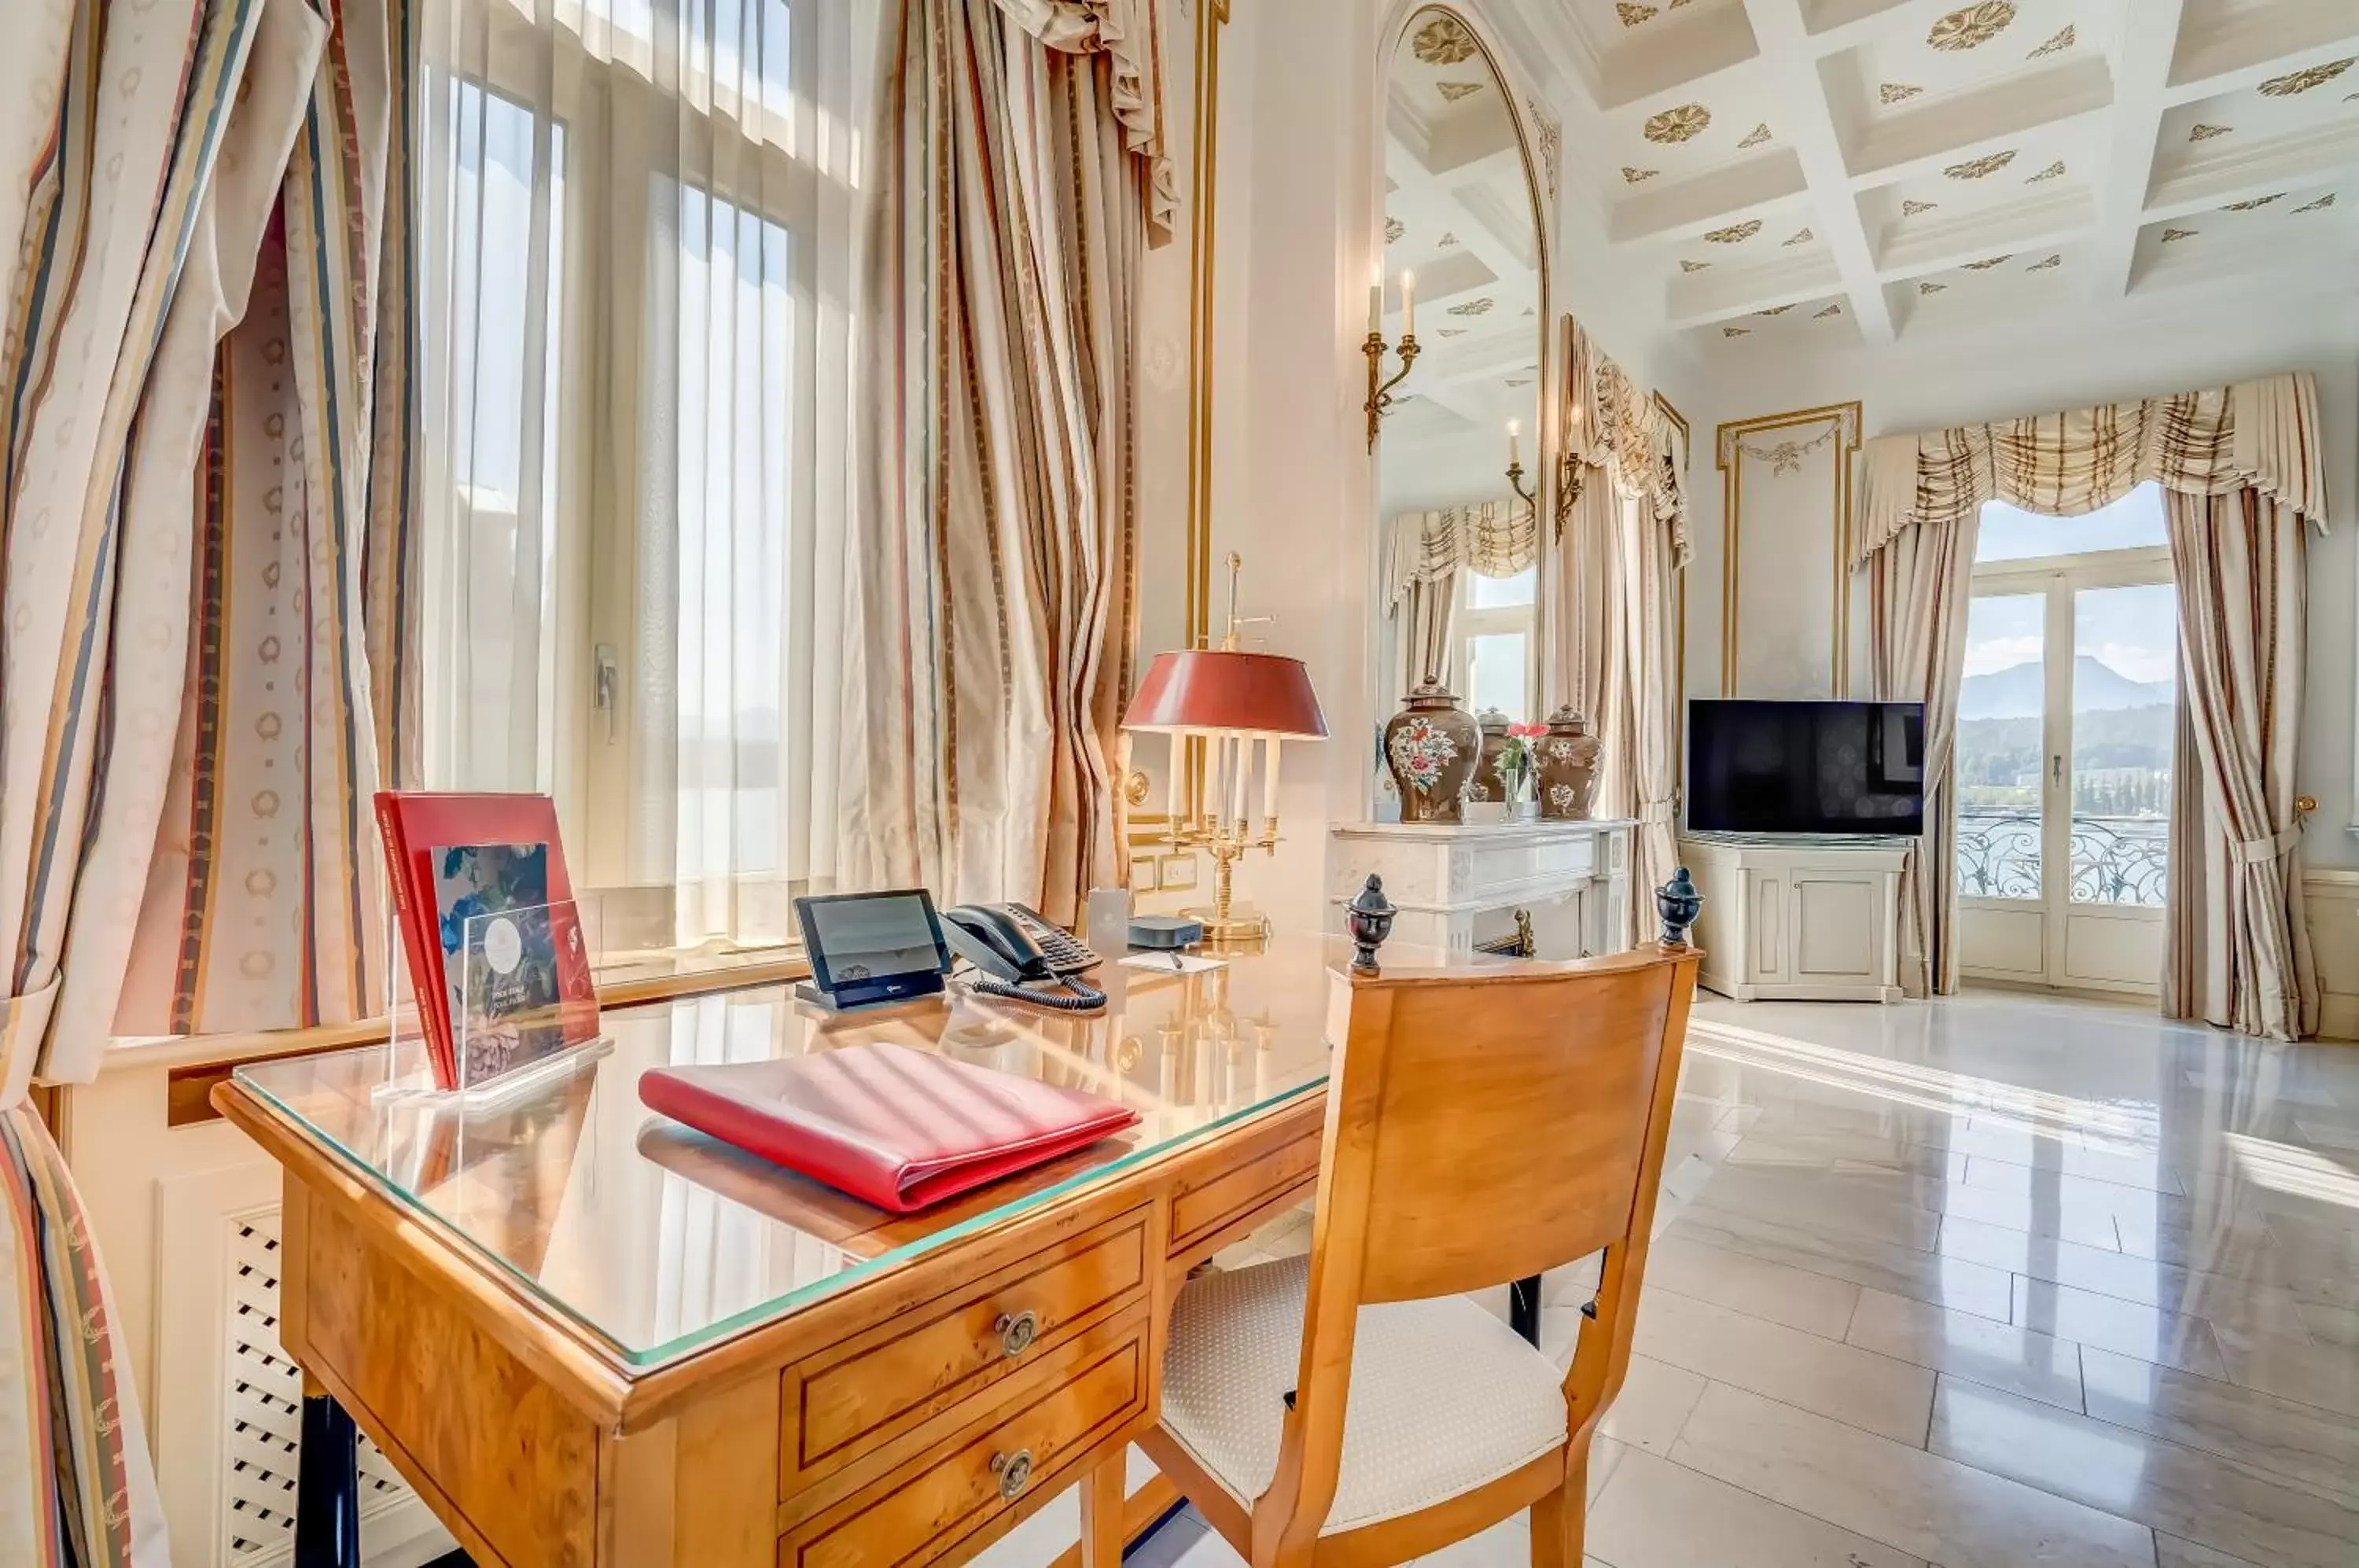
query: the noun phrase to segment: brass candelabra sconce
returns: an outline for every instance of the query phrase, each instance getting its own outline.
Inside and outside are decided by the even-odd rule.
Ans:
[[[1537,499],[1535,490],[1527,487],[1523,481],[1525,471],[1520,462],[1519,442],[1519,423],[1510,419],[1507,426],[1509,461],[1506,473],[1513,493],[1537,510]]]
[[[1555,534],[1560,539],[1574,507],[1582,497],[1583,487],[1581,463],[1577,455],[1570,451],[1560,456],[1558,464],[1560,473],[1554,508]]]
[[[1370,287],[1369,331],[1363,348],[1368,362],[1368,397],[1364,408],[1367,417],[1367,450],[1373,454],[1383,419],[1396,405],[1394,391],[1408,375],[1420,350],[1414,332],[1414,273],[1402,273],[1400,289],[1404,319],[1403,330],[1397,349],[1386,342],[1383,330],[1383,284]],[[1384,373],[1385,359],[1389,349],[1397,354],[1400,368],[1387,378]]]

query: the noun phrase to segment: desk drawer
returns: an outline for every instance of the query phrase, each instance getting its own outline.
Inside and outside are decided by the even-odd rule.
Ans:
[[[778,1568],[918,1568],[959,1550],[965,1556],[1071,1483],[1081,1467],[1128,1441],[1149,1419],[1148,1320],[1143,1304],[1060,1352],[1056,1370],[993,1413],[816,1516],[789,1529],[778,1542]]]
[[[1186,1170],[1174,1184],[1169,1254],[1173,1259],[1192,1263],[1266,1216],[1261,1212],[1280,1201],[1299,1201],[1315,1186],[1323,1140],[1323,1104],[1302,1106],[1281,1114],[1246,1138],[1232,1140],[1206,1152]]]
[[[788,1367],[782,1375],[781,1495],[799,1490],[853,1460],[902,1438],[952,1406],[984,1393],[1008,1375],[1037,1364],[1089,1326],[1142,1298],[1149,1272],[1148,1207],[1125,1214]]]

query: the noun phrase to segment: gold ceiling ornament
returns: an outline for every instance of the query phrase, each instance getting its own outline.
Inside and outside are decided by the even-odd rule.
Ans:
[[[1663,111],[1650,117],[1644,125],[1642,133],[1648,141],[1663,145],[1675,145],[1690,141],[1708,128],[1712,120],[1710,111],[1701,104],[1691,103]]]
[[[2012,0],[1985,0],[1964,7],[1939,18],[1929,32],[1926,42],[1935,49],[1951,52],[1973,49],[1998,37],[2016,18],[2017,8]]]
[[[1942,171],[1947,178],[1962,180],[1979,180],[2004,169],[2014,161],[2017,152],[2010,149],[1946,167]]]
[[[2359,55],[2314,66],[2265,81],[2257,90],[2265,96],[2288,97],[2305,93],[2336,79],[2359,61]]]
[[[1484,83],[1474,82],[1445,81],[1437,84],[1437,90],[1445,102],[1454,103],[1483,91]]]
[[[2231,134],[2234,127],[2198,123],[2191,129],[2188,139],[2190,143],[2202,141]]]
[[[1756,125],[1756,128],[1740,141],[1737,145],[1740,149],[1747,149],[1765,143],[1772,138],[1772,133],[1767,124],[1764,122]]]
[[[1625,165],[1620,171],[1626,183],[1634,185],[1657,177],[1659,171],[1655,169],[1642,169]]]
[[[1438,330],[1438,335],[1443,338],[1451,338],[1466,334],[1466,329],[1444,327]],[[1402,400],[1408,400],[1405,397]]]
[[[2292,210],[2295,214],[2312,212],[2330,209],[2335,205],[2336,196],[2334,192],[2330,192],[2302,206]]]
[[[1656,7],[1641,4],[1635,4],[1630,0],[1619,0],[1616,8],[1620,22],[1625,28],[1636,27],[1658,15]]]
[[[1733,338],[1749,335],[1751,329],[1740,327],[1723,326],[1723,331],[1724,337]]]
[[[1385,232],[1387,244],[1397,243],[1403,238],[1407,231],[1405,223],[1398,219],[1388,215],[1386,221]]]
[[[1814,314],[1812,320],[1825,320],[1840,316],[1843,309],[1838,302],[1827,306]]]
[[[1542,169],[1549,199],[1553,201],[1559,194],[1562,141],[1560,122],[1538,99],[1527,95],[1526,103],[1536,146]]]
[[[1917,285],[1921,297],[1945,291],[1948,286],[1938,282],[1921,281]]]
[[[2063,177],[2067,171],[2066,163],[2060,159],[2052,163],[2038,173],[2027,177],[2025,183],[2040,183]]]
[[[1806,226],[1781,243],[1781,247],[1788,247],[1811,243],[1816,239],[1812,229]]]
[[[1921,86],[1903,83],[1886,82],[1879,85],[1878,95],[1880,102],[1886,106],[1897,104],[1921,95],[1926,90]]]
[[[1710,243],[1727,245],[1739,244],[1757,234],[1763,226],[1761,220],[1756,219],[1705,233],[1703,238]]]
[[[1492,298],[1483,297],[1446,308],[1449,313],[1454,316],[1470,318],[1486,314],[1494,309],[1495,301]]]
[[[2201,232],[2173,227],[2165,227],[2160,236],[2160,244],[2171,244],[2187,238],[2198,236]]]
[[[2075,26],[2068,25],[2027,54],[2027,60],[2038,60],[2072,49],[2078,44]]]
[[[2056,268],[2061,267],[2062,259],[2060,253],[2054,253],[2042,260],[2028,267],[2025,270],[2028,273]]]
[[[2271,204],[2282,199],[2286,193],[2278,192],[2268,195],[2227,204],[2221,210],[2227,212],[2245,212],[2256,210]]]
[[[1902,204],[1901,212],[1904,217],[1916,215],[1934,210],[1939,206],[1937,202],[1908,199],[1905,199]]]
[[[1680,258],[1680,267],[1684,272],[1692,273],[1707,269],[1712,265],[1708,262],[1701,262]]]
[[[1993,269],[2002,265],[2012,257],[2008,253],[1963,265],[1965,270],[1982,271]]]
[[[1455,248],[1462,243],[1453,233],[1446,233],[1436,242],[1438,248]]]
[[[1775,317],[1782,315],[1795,309],[1793,305],[1790,304],[1761,310],[1756,313],[1763,317]]]
[[[1412,51],[1418,60],[1430,65],[1452,65],[1462,63],[1477,54],[1478,46],[1472,33],[1456,18],[1446,15],[1434,17],[1419,29],[1411,39]]]

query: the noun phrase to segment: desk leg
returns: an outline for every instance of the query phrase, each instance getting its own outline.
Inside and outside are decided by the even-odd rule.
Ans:
[[[1125,1550],[1125,1450],[1118,1449],[1083,1477],[1081,1486],[1081,1538],[1080,1568],[1120,1568]]]
[[[360,1568],[356,1430],[351,1418],[330,1394],[307,1379],[302,1402],[293,1563],[295,1568]]]
[[[1538,1349],[1540,1340],[1541,1277],[1537,1275],[1515,1281],[1510,1285],[1509,1324],[1514,1331]]]

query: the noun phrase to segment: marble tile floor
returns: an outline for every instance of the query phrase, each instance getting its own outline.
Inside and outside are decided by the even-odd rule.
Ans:
[[[2169,1023],[2136,1007],[1973,991],[1937,1003],[1880,1007],[1698,1001],[1628,1382],[1604,1423],[1593,1466],[1588,1568],[2359,1568],[2359,1045],[2284,1045]],[[1548,1280],[1542,1347],[1569,1359],[1594,1269],[1578,1264]],[[1072,1540],[1068,1498],[993,1550],[991,1568],[1037,1568]],[[1503,1568],[1529,1561],[1520,1518],[1427,1561],[1470,1568]],[[1161,1542],[1154,1567],[1228,1568],[1237,1561],[1215,1537],[1181,1528]],[[1232,1250],[1228,1267],[1308,1247],[1308,1215],[1297,1214]]]

